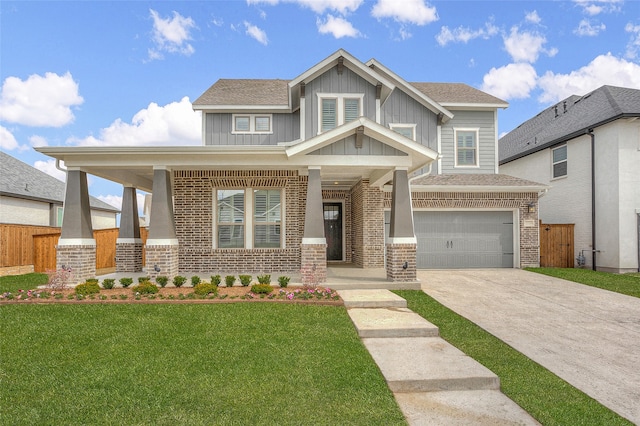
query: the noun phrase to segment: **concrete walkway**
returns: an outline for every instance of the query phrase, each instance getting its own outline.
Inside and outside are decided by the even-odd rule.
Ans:
[[[640,425],[640,299],[534,273],[515,269],[488,270],[420,271],[419,276],[424,291],[438,301],[486,330],[630,421]]]
[[[339,290],[340,295],[359,334],[385,378],[409,424],[418,425],[539,425],[536,421],[520,407],[500,392],[499,378],[495,374],[439,337],[438,328],[407,308],[406,300],[386,290],[365,289],[361,290]]]

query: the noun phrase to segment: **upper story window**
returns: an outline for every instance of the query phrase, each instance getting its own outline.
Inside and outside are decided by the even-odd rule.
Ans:
[[[478,148],[478,129],[457,129],[454,131],[455,135],[455,167],[479,167]]]
[[[272,133],[272,114],[232,114],[233,126],[232,133],[237,134],[249,133],[252,134],[268,134]]]
[[[319,133],[330,130],[336,127],[354,120],[361,116],[363,108],[362,106],[364,94],[334,94],[318,93],[319,111]]]
[[[392,123],[388,125],[392,130],[412,140],[416,140],[416,124],[396,124]]]
[[[562,177],[567,175],[567,145],[563,145],[552,149],[552,178]]]

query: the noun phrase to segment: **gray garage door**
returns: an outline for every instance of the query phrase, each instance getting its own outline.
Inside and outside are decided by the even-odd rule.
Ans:
[[[414,223],[417,240],[417,268],[422,269],[486,268],[509,267],[514,267],[513,212],[441,211],[415,211],[414,216]],[[389,222],[389,212],[387,212],[387,225]],[[388,224],[386,230],[388,236]]]

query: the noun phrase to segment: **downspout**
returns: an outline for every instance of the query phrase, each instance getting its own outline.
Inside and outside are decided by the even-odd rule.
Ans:
[[[592,235],[592,270],[596,272],[596,213],[595,190],[595,136],[592,129],[588,129],[587,133],[591,138],[591,199],[592,221],[592,227],[591,231]]]

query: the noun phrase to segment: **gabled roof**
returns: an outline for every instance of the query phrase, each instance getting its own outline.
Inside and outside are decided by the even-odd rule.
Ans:
[[[437,192],[537,192],[545,190],[549,188],[548,186],[535,182],[503,174],[443,174],[441,175],[424,175],[412,180],[411,183],[412,188],[424,191]]]
[[[13,197],[62,204],[64,200],[65,190],[65,183],[3,152],[0,152],[0,194]],[[118,209],[94,197],[90,196],[90,206],[94,209],[114,212],[119,212]]]
[[[412,82],[410,84],[422,93],[445,107],[482,106],[492,108],[505,108],[509,106],[507,102],[463,83],[443,83],[421,82]]]
[[[231,107],[237,110],[241,106],[245,106],[282,107],[289,108],[288,99],[288,80],[274,79],[220,79],[215,83],[197,99],[192,104],[194,109],[208,109],[211,107]]]
[[[613,86],[603,86],[583,96],[574,95],[544,110],[532,118],[526,121],[499,140],[499,164],[505,163],[569,140],[584,134],[589,130],[621,118],[630,117],[640,117],[640,90]]]

